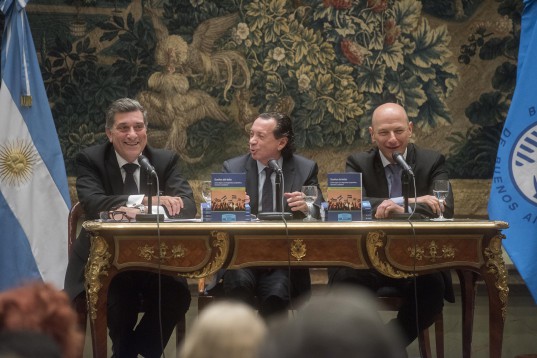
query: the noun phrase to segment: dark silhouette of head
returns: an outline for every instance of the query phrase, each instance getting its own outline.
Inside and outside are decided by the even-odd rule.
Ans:
[[[259,358],[330,358],[335,357],[358,358],[399,358],[406,357],[405,349],[399,337],[384,324],[379,316],[375,298],[369,292],[355,288],[342,286],[333,289],[325,294],[316,295],[299,310],[294,318],[279,325],[272,327],[266,340],[260,350]]]

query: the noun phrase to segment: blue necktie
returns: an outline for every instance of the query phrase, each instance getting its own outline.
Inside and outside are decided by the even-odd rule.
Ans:
[[[401,182],[402,167],[397,164],[390,164],[389,163],[388,168],[391,173],[390,178],[391,185],[390,190],[390,198],[401,197],[402,195],[402,180]]]
[[[265,170],[265,181],[263,185],[262,194],[262,212],[273,212],[273,191],[271,177],[272,172],[273,174],[273,169],[269,167],[265,167],[264,172]]]

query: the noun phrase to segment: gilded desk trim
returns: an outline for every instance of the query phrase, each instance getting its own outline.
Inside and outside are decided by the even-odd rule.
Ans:
[[[99,293],[102,287],[100,280],[100,276],[104,275],[108,275],[108,270],[110,267],[110,261],[111,255],[109,251],[109,246],[104,238],[98,235],[93,237],[90,254],[85,270],[85,281],[88,309],[88,313],[91,319],[95,321],[97,314],[97,308]]]
[[[486,257],[486,265],[488,272],[492,274],[496,279],[496,283],[495,285],[499,292],[499,297],[502,304],[502,317],[505,323],[507,311],[508,297],[509,289],[507,283],[508,275],[505,263],[503,259],[502,250],[502,240],[505,239],[505,235],[501,234],[497,234],[491,239],[488,247],[484,249],[484,254]]]

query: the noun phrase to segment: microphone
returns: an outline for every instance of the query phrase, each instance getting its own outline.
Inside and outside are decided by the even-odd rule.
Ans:
[[[401,153],[397,152],[393,152],[392,156],[393,160],[397,162],[403,169],[406,172],[411,176],[414,177],[414,174],[411,168],[408,164],[403,157]]]
[[[155,175],[156,177],[156,172],[154,168],[150,163],[148,159],[148,158],[141,154],[138,158],[138,161],[142,168],[143,168],[152,175]]]
[[[281,174],[282,172],[282,170],[278,163],[275,159],[270,159],[268,162],[268,166],[276,172]]]

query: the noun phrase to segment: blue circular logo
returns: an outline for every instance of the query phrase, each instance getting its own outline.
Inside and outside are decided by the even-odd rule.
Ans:
[[[519,193],[528,201],[534,205],[537,205],[537,122],[527,127],[518,137],[512,149],[510,157],[510,173],[513,184]]]

